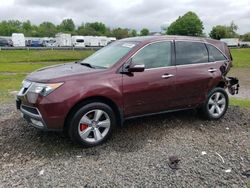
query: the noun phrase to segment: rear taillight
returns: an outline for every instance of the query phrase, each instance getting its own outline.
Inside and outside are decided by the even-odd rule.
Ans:
[[[232,62],[233,60],[233,58],[231,53],[229,49],[230,58]]]

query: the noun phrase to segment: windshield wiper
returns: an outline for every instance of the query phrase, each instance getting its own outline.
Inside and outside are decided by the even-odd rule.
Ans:
[[[77,61],[74,63],[80,63],[82,65],[95,69],[107,69],[107,67],[98,66],[87,63],[81,61]]]
[[[77,62],[75,63],[80,63],[82,65],[86,66],[90,68],[96,68],[91,65],[92,64],[81,62]]]

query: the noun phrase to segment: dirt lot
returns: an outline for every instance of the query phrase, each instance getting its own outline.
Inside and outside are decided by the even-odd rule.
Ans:
[[[11,104],[0,107],[0,187],[52,187],[65,186],[69,187],[100,186],[122,187],[120,186],[153,187],[165,186],[172,187],[245,187],[250,183],[250,179],[241,174],[250,168],[250,117],[248,111],[235,107],[230,107],[225,117],[218,121],[205,121],[198,118],[196,112],[192,110],[130,121],[125,123],[125,127],[117,129],[108,142],[98,147],[85,149],[72,144],[70,140],[59,133],[45,133],[30,127],[22,120]],[[169,157],[174,155],[180,159],[178,171],[171,169],[168,164]]]

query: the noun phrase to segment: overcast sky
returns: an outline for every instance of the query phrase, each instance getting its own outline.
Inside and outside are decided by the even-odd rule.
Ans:
[[[229,25],[232,20],[239,26],[238,33],[243,34],[250,31],[250,0],[177,0],[173,1],[167,0],[0,0],[0,20],[18,19],[22,21],[29,20],[33,23],[38,24],[44,21],[49,21],[58,24],[65,18],[72,18],[77,26],[84,22],[89,22],[100,21],[112,28],[120,26],[120,27],[133,28],[139,30],[145,27],[150,29],[150,31],[160,31],[162,25],[168,25],[173,21],[188,11],[193,11],[198,14],[204,25],[206,34],[208,33],[214,25]]]

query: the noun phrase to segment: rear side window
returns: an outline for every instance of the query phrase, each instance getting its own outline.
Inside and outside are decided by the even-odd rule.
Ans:
[[[209,62],[220,61],[226,60],[225,56],[216,48],[213,46],[209,44],[207,44],[207,46],[209,54]]]
[[[207,63],[208,61],[208,52],[204,43],[196,42],[180,41],[176,41],[175,45],[176,47],[176,65],[196,64],[201,63]]]
[[[162,67],[170,66],[171,64],[171,42],[169,41],[165,41],[163,42],[159,42],[150,44],[139,51],[132,59],[133,63],[138,64],[144,64],[146,69]]]

